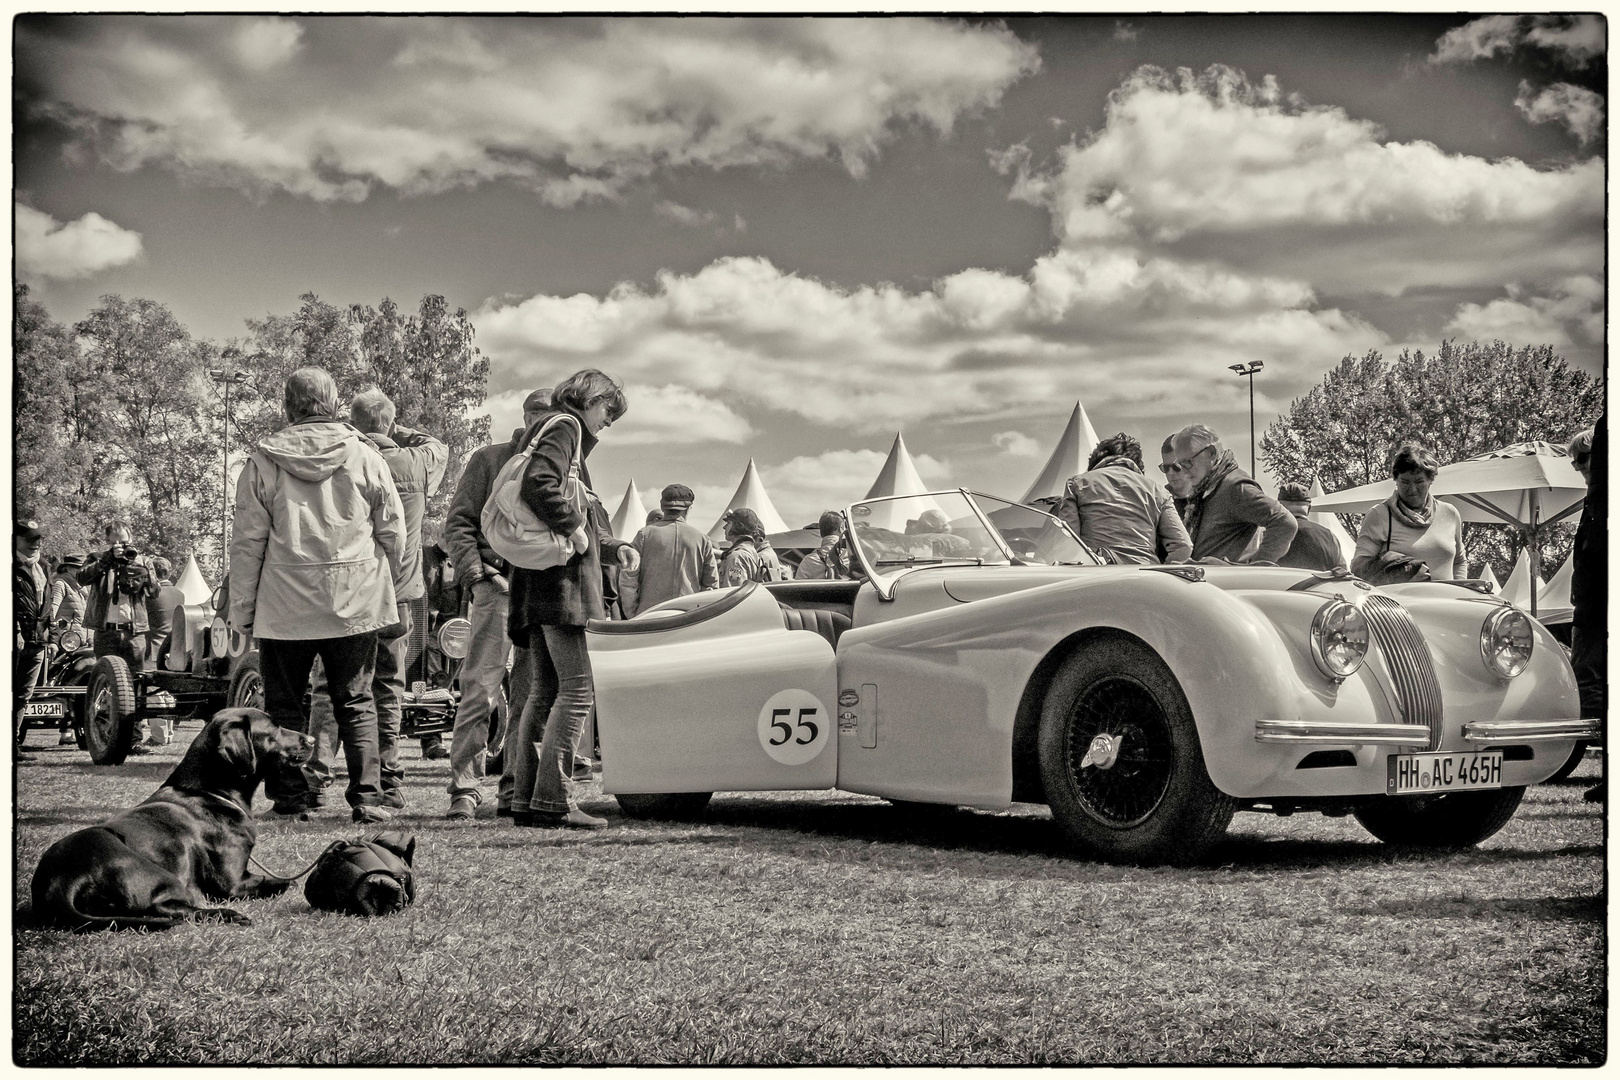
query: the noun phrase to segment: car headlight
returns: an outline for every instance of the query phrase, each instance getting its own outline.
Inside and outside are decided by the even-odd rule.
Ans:
[[[448,657],[455,659],[462,659],[467,655],[471,628],[469,619],[456,617],[448,620],[440,627],[437,638],[440,650]]]
[[[1528,666],[1533,650],[1534,638],[1531,620],[1521,611],[1512,607],[1502,607],[1487,617],[1481,629],[1480,644],[1483,659],[1488,670],[1499,678],[1510,679],[1520,675]]]
[[[78,652],[84,647],[84,635],[78,630],[68,630],[63,632],[59,640],[59,646],[64,653],[71,654]]]
[[[1341,599],[1334,599],[1323,605],[1314,618],[1311,633],[1312,656],[1317,666],[1330,677],[1340,681],[1354,673],[1362,665],[1369,647],[1370,635],[1367,619],[1356,606]]]

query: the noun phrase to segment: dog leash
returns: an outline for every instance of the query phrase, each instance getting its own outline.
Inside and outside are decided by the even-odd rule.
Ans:
[[[280,880],[295,881],[309,873],[330,850],[347,842],[343,840],[338,840],[329,845],[313,860],[294,875],[280,875],[267,867],[250,851],[246,860],[257,868],[263,875]],[[245,812],[238,803],[212,792],[196,792],[241,812]]]

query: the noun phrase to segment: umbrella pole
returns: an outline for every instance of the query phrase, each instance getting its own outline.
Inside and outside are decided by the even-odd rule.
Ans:
[[[1540,525],[1539,518],[1540,506],[1539,491],[1533,488],[1529,492],[1530,516],[1530,593],[1532,617],[1537,617],[1537,610],[1540,558]]]

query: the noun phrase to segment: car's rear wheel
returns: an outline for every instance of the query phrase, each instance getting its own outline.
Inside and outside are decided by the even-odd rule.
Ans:
[[[120,656],[103,656],[97,660],[90,676],[86,697],[84,726],[86,747],[96,765],[117,765],[125,760],[133,744],[137,719],[134,683],[127,662]]]
[[[264,710],[264,684],[259,653],[253,652],[242,659],[232,676],[228,697],[230,708],[250,708]]]
[[[711,792],[692,792],[688,793],[625,793],[615,795],[616,800],[627,815],[634,818],[649,820],[689,820],[700,816],[713,796]]]
[[[1112,861],[1185,864],[1197,861],[1224,833],[1236,806],[1232,799],[1219,791],[1209,778],[1191,709],[1171,672],[1157,655],[1137,641],[1119,634],[1089,643],[1062,663],[1044,702],[1039,735],[1039,757],[1046,796],[1055,820],[1074,841]]]
[[[1428,849],[1452,849],[1472,847],[1498,832],[1511,818],[1521,802],[1525,790],[1522,786],[1494,790],[1450,793],[1439,795],[1390,796],[1362,803],[1354,811],[1355,817],[1372,835],[1390,845]]]

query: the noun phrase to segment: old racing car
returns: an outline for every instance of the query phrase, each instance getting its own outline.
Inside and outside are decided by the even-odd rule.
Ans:
[[[1078,847],[1106,858],[1142,862],[1191,862],[1221,838],[1235,810],[1351,814],[1384,842],[1429,847],[1471,846],[1498,831],[1514,814],[1526,786],[1547,779],[1598,725],[1580,717],[1575,679],[1562,651],[1539,623],[1497,598],[1452,582],[1375,587],[1348,576],[1255,565],[1109,566],[1055,518],[1031,507],[961,490],[863,501],[846,508],[850,548],[866,580],[756,583],[669,600],[625,622],[592,622],[587,636],[595,677],[604,787],[635,817],[695,815],[716,790],[839,789],[902,801],[1003,809],[1015,801],[1043,803]]]

